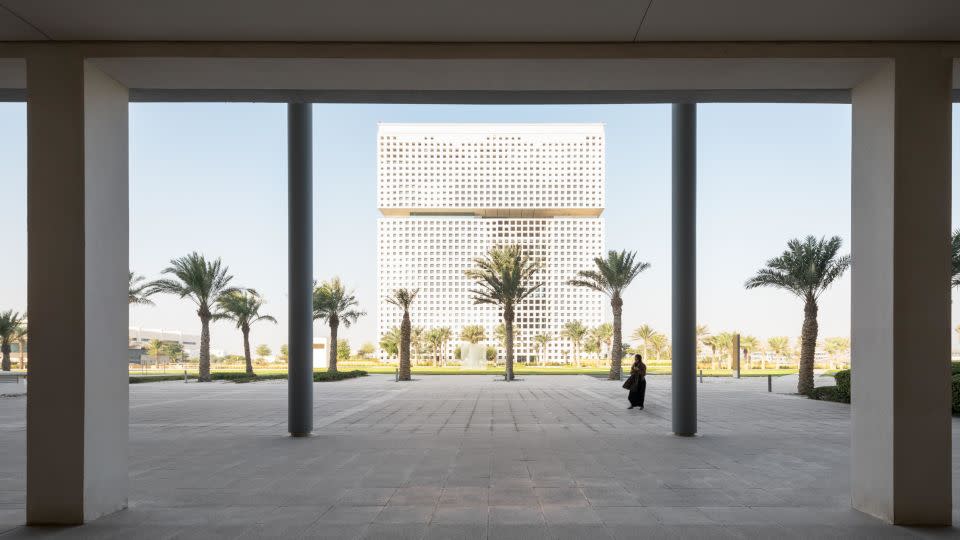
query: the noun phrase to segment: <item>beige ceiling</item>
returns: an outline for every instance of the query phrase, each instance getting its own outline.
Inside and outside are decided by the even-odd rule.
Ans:
[[[35,40],[308,41],[536,42],[631,41],[901,40],[960,40],[960,0],[404,0],[0,0],[0,41]]]

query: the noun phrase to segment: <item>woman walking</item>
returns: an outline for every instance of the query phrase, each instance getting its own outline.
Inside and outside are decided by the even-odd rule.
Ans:
[[[624,388],[629,390],[628,399],[630,403],[629,409],[638,408],[643,410],[646,385],[645,377],[647,369],[640,354],[636,354],[634,363],[631,368],[630,376],[623,385]]]

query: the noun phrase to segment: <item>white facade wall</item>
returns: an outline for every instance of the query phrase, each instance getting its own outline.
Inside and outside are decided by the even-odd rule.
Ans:
[[[540,361],[569,361],[570,344],[559,337],[563,324],[576,319],[591,327],[604,322],[605,299],[600,293],[565,285],[579,270],[593,267],[593,258],[605,251],[603,211],[604,189],[604,149],[602,124],[381,124],[378,139],[378,202],[383,217],[378,221],[378,331],[381,336],[401,322],[402,312],[384,300],[396,288],[420,288],[420,293],[411,311],[412,324],[427,329],[448,325],[455,335],[447,355],[451,358],[462,326],[479,324],[485,327],[489,344],[497,346],[493,333],[502,320],[497,306],[475,305],[469,291],[474,285],[463,273],[494,245],[520,244],[527,253],[542,260],[545,268],[538,275],[545,285],[516,309],[516,357],[520,362],[535,354],[533,336],[544,332],[554,337]]]

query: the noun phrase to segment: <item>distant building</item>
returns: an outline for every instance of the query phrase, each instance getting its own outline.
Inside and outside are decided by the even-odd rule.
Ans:
[[[175,342],[180,344],[189,357],[195,359],[199,357],[200,351],[200,336],[196,334],[189,334],[179,330],[163,329],[153,329],[138,327],[129,327],[128,330],[129,349],[146,348],[151,341],[155,339],[165,342]]]
[[[313,367],[325,369],[329,366],[329,354],[328,347],[329,341],[327,337],[314,337],[313,342]]]
[[[545,266],[536,278],[545,285],[517,307],[515,322],[515,357],[522,363],[535,355],[534,335],[544,333],[554,336],[540,361],[567,362],[563,352],[570,345],[558,337],[565,323],[577,320],[589,327],[602,323],[605,303],[600,293],[566,284],[580,270],[594,268],[593,259],[605,252],[604,223],[605,141],[603,124],[380,124],[378,132],[378,206],[382,216],[378,221],[378,330],[380,338],[401,322],[402,312],[385,300],[397,288],[418,288],[420,292],[411,310],[412,325],[427,328],[450,326],[454,337],[444,354],[451,358],[464,325],[483,325],[490,345],[497,345],[495,330],[502,320],[498,306],[474,305],[470,291],[474,284],[463,273],[493,246],[517,244]]]

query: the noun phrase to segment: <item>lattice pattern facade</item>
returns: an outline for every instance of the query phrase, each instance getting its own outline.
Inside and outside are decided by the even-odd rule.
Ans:
[[[570,345],[558,337],[564,323],[575,319],[593,327],[603,322],[604,298],[598,293],[565,285],[577,270],[593,267],[592,258],[604,252],[603,194],[604,184],[603,125],[538,124],[534,125],[439,124],[404,125],[382,124],[379,131],[378,196],[382,216],[378,223],[378,329],[381,336],[400,323],[402,313],[384,300],[395,288],[419,288],[421,292],[411,312],[412,324],[426,328],[450,326],[455,337],[446,353],[451,356],[462,326],[476,324],[484,325],[490,345],[497,345],[493,335],[502,318],[497,307],[474,305],[469,291],[474,284],[463,273],[493,245],[520,244],[527,253],[544,261],[544,269],[538,278],[546,284],[517,309],[515,350],[518,361],[526,361],[536,353],[533,336],[542,332],[554,337],[539,360],[551,362],[568,361]]]

